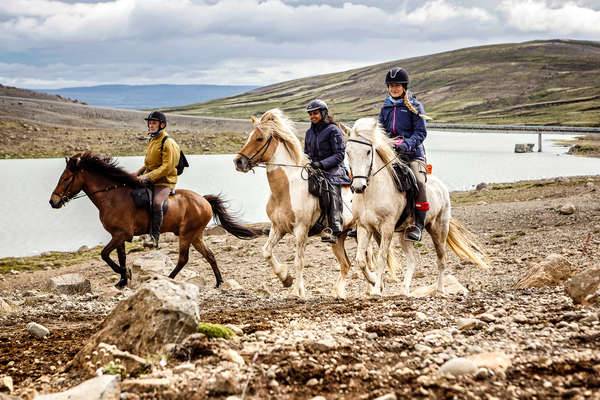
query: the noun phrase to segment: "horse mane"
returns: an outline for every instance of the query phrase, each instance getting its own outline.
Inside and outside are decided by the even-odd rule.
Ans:
[[[398,159],[393,147],[393,142],[386,134],[385,130],[383,129],[375,118],[362,118],[356,121],[352,129],[351,136],[353,135],[360,136],[372,143],[373,147],[380,157],[393,177],[395,173],[392,165],[394,162],[403,163],[402,160]]]
[[[101,175],[120,184],[124,184],[131,187],[139,187],[143,186],[134,175],[119,167],[116,159],[109,157],[105,157],[97,155],[90,151],[86,151],[75,155],[67,160],[67,168],[73,172],[84,170]]]
[[[266,133],[268,131],[274,137],[280,140],[292,158],[296,165],[303,165],[307,163],[307,160],[300,142],[295,132],[293,124],[281,110],[276,108],[267,111],[262,115],[259,121],[259,125],[271,122],[271,129],[262,131]]]

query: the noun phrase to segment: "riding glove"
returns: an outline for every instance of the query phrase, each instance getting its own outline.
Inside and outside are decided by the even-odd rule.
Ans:
[[[310,164],[312,168],[317,169],[323,169],[323,164],[321,162],[317,161],[312,161]]]

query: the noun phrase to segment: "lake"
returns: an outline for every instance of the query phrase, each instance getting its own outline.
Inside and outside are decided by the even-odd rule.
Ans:
[[[98,217],[98,211],[87,198],[75,199],[59,210],[51,209],[48,200],[65,166],[65,159],[24,159],[20,160],[0,160],[0,179],[7,188],[0,202],[0,257],[29,256],[50,250],[72,251],[83,245],[93,246],[108,243],[109,235],[103,230]],[[566,155],[567,148],[552,145],[552,139],[567,139],[564,135],[544,135],[543,152],[517,154],[513,152],[515,143],[537,143],[537,135],[523,134],[430,131],[426,143],[428,162],[433,165],[433,173],[442,179],[450,190],[467,190],[482,182],[490,183],[565,176],[600,174],[600,160]],[[234,155],[187,155],[191,166],[181,176],[177,187],[194,190],[201,194],[221,194],[230,201],[231,210],[238,211],[245,222],[258,222],[267,221],[265,207],[269,192],[264,169],[258,167],[255,174],[235,172],[232,162]],[[142,165],[143,157],[121,157],[118,162],[126,169],[134,171]]]

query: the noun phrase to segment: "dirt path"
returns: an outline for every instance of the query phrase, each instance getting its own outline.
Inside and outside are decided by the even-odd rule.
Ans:
[[[581,269],[597,264],[600,257],[600,189],[600,176],[543,184],[454,194],[453,215],[483,240],[493,261],[493,270],[485,271],[450,254],[448,271],[470,290],[469,295],[451,295],[446,298],[408,298],[401,296],[401,283],[388,283],[384,298],[364,299],[365,283],[355,265],[350,272],[347,301],[329,297],[339,270],[329,247],[314,238],[309,240],[304,275],[308,298],[303,300],[290,297],[290,290],[283,287],[262,259],[261,250],[265,237],[245,242],[228,235],[209,236],[208,245],[214,251],[225,280],[235,278],[243,290],[216,289],[210,268],[193,249],[187,269],[200,273],[194,282],[202,288],[201,319],[206,322],[232,323],[245,332],[237,341],[214,343],[239,351],[246,363],[236,371],[240,393],[245,388],[245,398],[309,398],[320,395],[328,399],[368,399],[394,392],[400,398],[600,398],[600,327],[598,306],[578,307],[565,295],[561,287],[517,290],[510,287],[529,267],[552,253],[561,254]],[[119,292],[112,287],[117,278],[104,263],[96,259],[84,264],[56,269],[1,275],[0,296],[14,305],[14,312],[0,314],[0,375],[8,374],[14,379],[17,394],[64,390],[82,380],[79,376],[60,372],[116,303],[132,291]],[[215,356],[193,359],[192,372],[180,373],[173,369],[186,360],[170,359],[165,367],[156,366],[153,377],[170,378],[170,386],[151,393],[136,393],[142,398],[226,398],[227,394],[214,392],[209,378],[231,365]],[[448,359],[489,351],[504,352],[513,363],[505,372],[481,371],[475,377],[439,378],[436,371]],[[48,293],[43,286],[48,277],[76,271],[92,281],[93,295],[65,296]],[[432,243],[428,237],[419,249],[420,261],[413,283],[414,288],[434,283],[437,271]],[[275,251],[280,260],[292,268],[293,241],[286,236]],[[32,338],[24,327],[33,320],[47,326],[53,333],[45,340]],[[458,318],[481,318],[487,314],[489,321],[471,330],[458,330]],[[567,203],[575,204],[577,211],[571,215],[561,215],[556,208]],[[176,259],[176,243],[168,243],[160,251]],[[350,240],[346,248],[353,261],[356,243]],[[141,253],[130,253],[127,260],[130,265]]]

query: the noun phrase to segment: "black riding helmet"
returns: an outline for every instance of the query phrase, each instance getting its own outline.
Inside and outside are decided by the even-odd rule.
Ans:
[[[327,116],[328,112],[328,108],[327,104],[323,101],[319,99],[315,99],[311,101],[310,101],[306,108],[307,113],[314,110],[319,110],[321,111],[321,115],[323,119]]]
[[[404,68],[394,67],[389,70],[386,75],[385,82],[387,86],[391,83],[401,83],[403,87],[406,91],[409,80],[407,71]]]
[[[147,121],[154,120],[159,121],[160,124],[165,123],[165,127],[167,123],[167,122],[165,114],[159,111],[153,111],[144,119]]]

